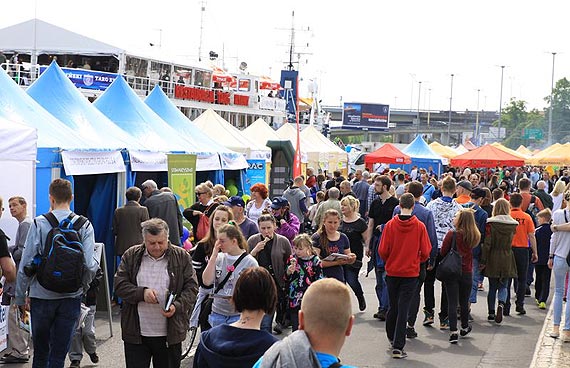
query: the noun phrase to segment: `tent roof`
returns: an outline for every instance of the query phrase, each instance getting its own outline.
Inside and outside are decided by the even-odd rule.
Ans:
[[[119,55],[125,51],[119,48],[76,33],[54,25],[38,19],[32,19],[27,21],[4,28],[0,30],[0,49],[5,50],[31,53],[34,49],[38,54],[45,53],[55,53],[60,54],[73,53],[77,53],[85,55]]]
[[[206,134],[219,143],[228,148],[246,155],[247,158],[269,158],[271,151],[267,146],[259,144],[256,140],[249,139],[246,135],[229,123],[213,110],[209,108],[192,122],[201,129]]]
[[[554,143],[554,144],[535,154],[529,159],[529,162],[534,165],[537,165],[540,159],[547,157],[549,153],[555,150],[559,147],[562,146],[560,143]]]
[[[366,164],[380,163],[395,164],[407,164],[411,163],[411,157],[405,154],[396,147],[389,143],[387,143],[375,151],[370,153],[366,154],[365,159]]]
[[[517,149],[516,151],[527,156],[532,156],[533,154],[533,152],[523,145],[520,145]]]
[[[413,159],[411,160],[418,159],[437,160],[442,161],[442,157],[434,152],[428,145],[422,137],[423,136],[419,135],[402,151],[409,156]]]
[[[472,142],[468,140],[463,144],[466,149],[470,151],[475,149],[478,147],[472,143]]]
[[[202,154],[218,154],[222,155],[222,161],[227,155],[233,163],[237,158],[241,163],[241,168],[249,167],[247,162],[240,153],[231,150],[223,146],[203,132],[196,126],[177,108],[157,84],[153,90],[144,101],[152,110],[174,129],[179,132],[184,134],[184,138],[188,141],[190,145],[188,149],[199,156]]]
[[[536,165],[541,165],[548,166],[546,165],[555,166],[566,166],[570,165],[570,143],[565,143],[567,144],[560,145],[550,150],[547,155],[544,155],[538,158],[535,162]]]
[[[451,160],[451,166],[473,167],[475,168],[484,167],[509,166],[520,166],[524,165],[524,160],[518,157],[504,151],[494,146],[488,144],[471,151],[457,156]]]
[[[454,157],[458,155],[458,152],[451,148],[443,145],[438,142],[434,141],[435,142],[430,143],[429,146],[435,153],[445,158],[449,159]]]
[[[74,132],[68,127],[49,113],[35,101],[20,87],[12,80],[2,68],[0,68],[0,116],[10,121],[19,123],[37,129],[38,141],[37,145],[41,148],[83,149],[96,148],[85,138],[80,136]]]
[[[242,131],[247,137],[254,137],[260,141],[265,140],[271,140],[275,141],[284,139],[277,134],[275,130],[268,125],[266,121],[260,118],[253,123]]]
[[[143,145],[149,149],[162,152],[186,152],[190,150],[190,144],[180,137],[179,133],[171,127],[146,105],[130,87],[124,79],[121,77],[116,79],[98,99],[92,104],[98,109],[114,123],[137,139]]]
[[[346,155],[348,158],[346,151],[343,150],[327,138],[312,125],[310,125],[301,131],[301,138],[303,138],[311,144],[314,144],[314,142],[320,142],[328,148],[328,152],[333,153],[338,153]]]
[[[0,161],[35,161],[37,153],[37,129],[10,121],[4,118],[0,117],[0,142],[3,142],[0,146]]]
[[[282,139],[290,141],[293,147],[296,148],[297,138],[297,132],[293,125],[289,123],[284,123],[275,133],[279,138],[277,139]],[[309,142],[304,136],[300,135],[300,144],[302,152],[325,152],[329,147],[325,145],[320,141],[316,142]]]
[[[491,144],[491,145],[504,151],[511,154],[511,155],[516,156],[522,159],[526,160],[529,158],[528,155],[526,155],[511,149],[505,146],[500,143],[496,142],[495,142]]]
[[[98,149],[120,149],[124,148],[137,149],[146,149],[137,140],[117,126],[91,104],[78,90],[55,62],[54,61],[26,91],[30,96],[49,112],[75,132],[96,142]]]

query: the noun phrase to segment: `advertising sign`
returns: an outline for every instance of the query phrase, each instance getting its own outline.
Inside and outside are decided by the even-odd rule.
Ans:
[[[84,175],[106,173],[110,173],[125,172],[125,165],[120,151],[64,151],[61,153],[66,174],[69,175]]]
[[[98,71],[68,68],[61,68],[68,78],[73,82],[76,87],[85,89],[104,90],[117,78],[118,74]],[[45,65],[40,68],[40,74],[44,72],[47,68]]]
[[[246,183],[243,189],[245,195],[246,194],[251,195],[250,191],[250,187],[256,183],[260,183],[265,184],[266,182],[266,165],[265,160],[247,160],[248,164],[248,168],[246,172]]]
[[[195,196],[194,191],[196,184],[196,162],[197,156],[190,154],[167,154],[168,178],[168,184],[176,198],[181,212],[186,208],[190,207],[195,201]]]
[[[344,103],[343,114],[343,128],[366,128],[384,130],[388,130],[389,110],[389,105],[357,103]]]

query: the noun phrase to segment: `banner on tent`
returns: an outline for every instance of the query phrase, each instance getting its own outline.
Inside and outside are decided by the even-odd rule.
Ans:
[[[118,74],[104,72],[69,68],[61,68],[65,74],[72,82],[76,87],[85,89],[104,90],[117,78]],[[44,72],[47,68],[45,65],[40,68],[40,74]]]
[[[62,154],[63,164],[67,175],[80,175],[126,172],[126,171],[123,159],[120,151],[63,151]]]
[[[159,152],[135,151],[133,150],[129,152],[131,167],[131,171],[145,171],[152,172],[163,171],[167,171],[167,154]]]
[[[245,185],[243,189],[244,194],[251,195],[250,188],[253,184],[259,183],[266,184],[266,164],[265,160],[247,160],[248,166],[246,173],[246,181]]]
[[[178,202],[179,207],[182,211],[186,208],[190,207],[195,201],[194,191],[196,184],[196,162],[197,156],[190,154],[167,154],[168,176],[168,185],[172,190]]]

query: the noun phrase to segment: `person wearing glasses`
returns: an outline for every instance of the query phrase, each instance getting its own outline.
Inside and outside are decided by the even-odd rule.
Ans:
[[[213,189],[205,183],[202,183],[195,187],[195,193],[197,197],[197,202],[183,211],[183,215],[192,225],[192,229],[197,229],[201,216],[204,215],[210,217],[220,203],[213,201]],[[197,244],[201,239],[195,230],[194,235],[194,240]]]

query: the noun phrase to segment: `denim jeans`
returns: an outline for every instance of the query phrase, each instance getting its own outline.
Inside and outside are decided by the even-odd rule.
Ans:
[[[448,314],[450,331],[457,331],[457,305],[459,304],[461,311],[461,328],[468,328],[469,307],[468,303],[472,288],[473,278],[472,273],[463,273],[460,278],[453,280],[445,281],[448,304]]]
[[[394,349],[403,349],[406,341],[406,326],[411,302],[413,295],[416,291],[418,281],[417,277],[411,278],[386,276],[386,281],[390,303],[390,308],[388,311],[386,322],[386,331],[388,339],[392,341]]]
[[[224,324],[230,324],[235,322],[239,320],[240,316],[239,314],[237,315],[227,316],[212,312],[209,317],[208,321],[212,328],[213,327]]]
[[[488,278],[489,282],[489,288],[487,297],[488,311],[489,314],[495,314],[495,304],[497,297],[500,302],[506,304],[507,298],[507,289],[510,279],[504,278]]]
[[[75,325],[80,313],[80,308],[81,300],[78,298],[70,298],[49,300],[45,299],[31,298],[31,320],[34,354],[32,368],[63,368],[67,353],[69,350]]]
[[[385,269],[381,269],[375,266],[376,284],[375,289],[377,297],[379,304],[378,311],[382,310],[387,311],[390,305],[389,302],[389,296],[388,289],[386,283],[386,273]]]
[[[434,312],[435,306],[435,292],[436,272],[439,262],[444,258],[438,253],[434,266],[430,271],[426,271],[426,275],[424,285],[424,309],[432,313]],[[448,303],[445,283],[441,283],[440,313],[439,314],[440,321],[445,320],[448,316]]]
[[[514,254],[517,271],[517,278],[515,279],[516,299],[516,306],[524,306],[525,295],[527,284],[526,282],[529,262],[529,253],[528,248],[516,247],[512,248]],[[509,283],[507,299],[507,309],[510,309],[511,283],[513,279],[509,279]]]
[[[553,267],[555,282],[555,288],[553,306],[553,324],[556,326],[560,326],[562,313],[563,299],[564,296],[569,296],[568,290],[565,285],[566,275],[570,270],[565,258],[557,256],[554,256]],[[567,301],[565,311],[565,321],[563,329],[566,330],[570,330],[570,301]]]
[[[469,300],[470,303],[477,303],[477,299],[478,285],[480,281],[480,277],[481,273],[479,269],[479,261],[480,260],[475,257],[473,257],[472,264],[472,285]]]
[[[346,281],[353,291],[357,297],[363,296],[363,290],[358,278],[360,270],[360,267],[356,268],[351,265],[343,265],[344,272],[344,276]]]

